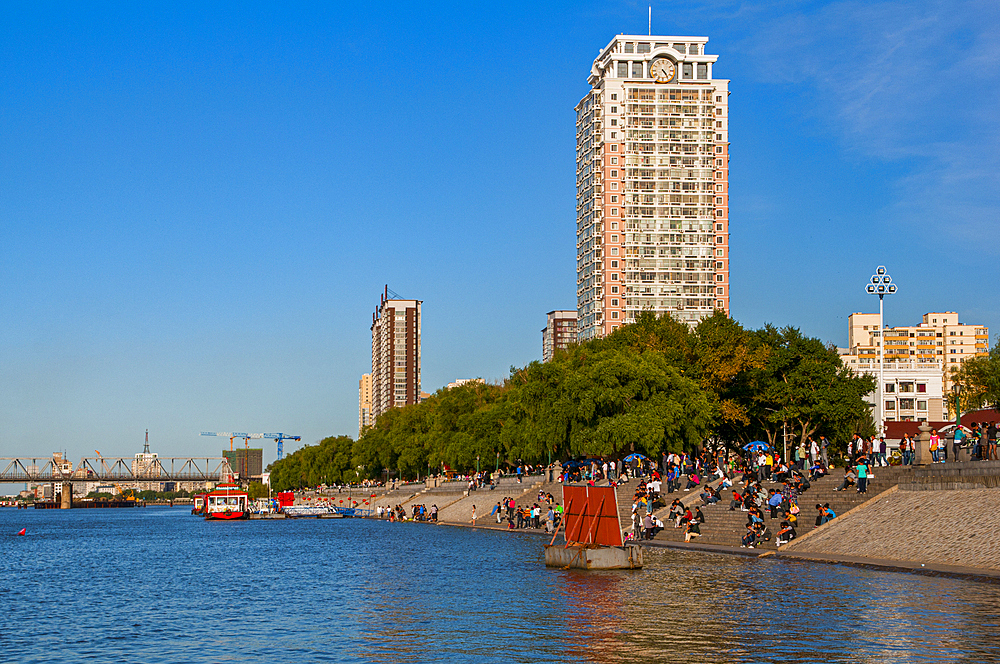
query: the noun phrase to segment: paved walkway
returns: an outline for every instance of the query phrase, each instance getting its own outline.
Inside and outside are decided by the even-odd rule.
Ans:
[[[793,542],[784,550],[795,555],[821,554],[950,566],[980,568],[1000,571],[1000,509],[1000,487],[950,491],[896,491],[877,501],[872,502],[856,512],[834,520],[823,530],[801,541]]]

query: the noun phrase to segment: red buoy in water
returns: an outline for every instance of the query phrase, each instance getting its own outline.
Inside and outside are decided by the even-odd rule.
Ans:
[[[26,528],[22,528],[17,534],[18,536],[22,536],[26,535]]]

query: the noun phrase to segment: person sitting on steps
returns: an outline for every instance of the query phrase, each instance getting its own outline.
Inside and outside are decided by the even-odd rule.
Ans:
[[[781,522],[780,529],[776,537],[776,545],[780,546],[786,544],[797,536],[794,528],[787,520]]]
[[[838,491],[843,491],[855,485],[857,476],[853,468],[849,467],[845,471],[844,479],[841,485],[834,490]]]

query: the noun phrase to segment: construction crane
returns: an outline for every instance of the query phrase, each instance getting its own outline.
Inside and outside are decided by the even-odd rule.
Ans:
[[[120,485],[114,482],[114,486],[123,500],[130,501],[135,501],[136,499],[135,490],[132,488],[125,489]],[[127,494],[126,492],[131,492]]]
[[[233,441],[237,438],[244,438],[246,448],[250,439],[267,439],[276,440],[277,444],[277,459],[281,460],[283,456],[283,440],[290,440],[300,441],[302,436],[297,436],[287,435],[283,433],[258,433],[226,432],[201,432],[202,436],[230,437],[231,451],[233,451]]]

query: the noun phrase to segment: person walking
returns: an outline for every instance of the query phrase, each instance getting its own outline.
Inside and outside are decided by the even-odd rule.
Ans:
[[[828,450],[829,442],[825,435],[822,435],[819,442],[820,448],[820,454],[824,467],[829,468]]]
[[[472,512],[471,523],[474,527],[476,525],[476,521],[477,517],[476,512],[476,507],[473,503],[472,508]]]

